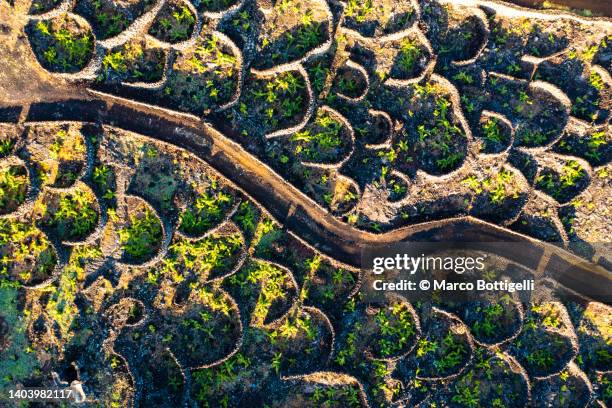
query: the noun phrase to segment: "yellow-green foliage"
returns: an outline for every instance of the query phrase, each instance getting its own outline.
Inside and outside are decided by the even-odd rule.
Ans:
[[[402,69],[410,74],[414,68],[418,60],[422,53],[416,42],[408,38],[406,38],[401,42],[400,47],[401,51],[399,55],[398,62]]]
[[[39,21],[36,25],[36,30],[40,36],[47,39],[48,43],[38,51],[42,53],[42,58],[50,65],[57,69],[58,68],[64,71],[73,71],[82,69],[86,64],[93,50],[93,38],[90,32],[78,26],[76,22],[68,14],[65,14],[52,20],[44,21]]]
[[[215,224],[221,221],[225,212],[233,202],[233,197],[222,189],[217,186],[217,182],[211,183],[211,189],[198,196],[195,201],[193,208],[187,208],[180,216],[180,227],[181,231],[194,235],[200,235]]]
[[[199,299],[205,304],[210,307],[213,311],[221,313],[226,316],[229,316],[232,306],[223,293],[219,292],[215,292],[207,287],[202,287],[200,288],[196,288],[195,291]],[[193,283],[192,287],[196,287],[198,285]]]
[[[470,187],[476,194],[480,194],[486,192],[492,204],[502,204],[507,198],[511,198],[515,199],[519,197],[519,192],[514,183],[514,174],[510,171],[502,168],[495,174],[489,175],[482,179],[480,179],[474,175],[472,175],[463,180],[462,183]]]
[[[164,261],[163,271],[177,283],[183,281],[188,273],[192,273],[200,279],[205,279],[216,269],[228,266],[228,262],[236,252],[242,245],[241,235],[237,234],[222,237],[211,236],[195,242],[185,240],[181,240],[171,245],[169,249],[169,255]]]
[[[374,12],[374,4],[373,0],[349,0],[346,7],[345,12],[346,16],[354,18],[357,22],[361,23],[365,22],[368,17]]]
[[[53,216],[54,222],[61,226],[62,229],[67,229],[69,236],[66,238],[74,238],[81,237],[94,229],[98,219],[98,214],[93,205],[95,198],[92,194],[78,189],[74,193],[66,195],[60,198],[59,207]]]
[[[283,299],[287,296],[286,286],[289,279],[287,273],[283,270],[267,262],[257,262],[249,272],[246,278],[247,282],[261,285],[261,289],[253,315],[255,322],[262,325],[273,303],[278,300]]]
[[[415,332],[415,326],[413,318],[406,305],[397,301],[391,308],[381,309],[375,316],[376,323],[380,332],[380,337],[378,340],[378,346],[382,355],[388,357],[401,351],[409,342]]]
[[[86,147],[82,135],[77,132],[70,132],[62,129],[57,132],[53,143],[49,149],[51,158],[57,160],[74,160],[79,158],[83,158],[86,151]]]
[[[50,288],[51,295],[46,307],[46,311],[50,318],[58,324],[62,338],[67,341],[72,337],[74,333],[71,329],[72,324],[79,311],[75,303],[74,303],[78,286],[78,282],[83,280],[85,276],[85,266],[103,255],[99,248],[88,246],[78,246],[73,249],[70,257],[68,265],[62,270],[58,282]]]
[[[8,282],[8,279],[16,279],[22,283],[28,283],[32,277],[39,275],[48,276],[55,265],[56,259],[55,253],[48,240],[33,224],[27,224],[7,219],[0,219],[0,282]]]
[[[152,211],[145,207],[143,207],[130,217],[129,225],[119,231],[119,238],[122,248],[126,254],[136,260],[145,260],[153,255],[161,242],[161,237],[162,229],[159,221]]]
[[[333,154],[334,150],[342,145],[341,132],[343,128],[342,123],[335,119],[327,112],[323,111],[319,111],[313,125],[302,131],[297,133],[292,137],[292,141],[296,142],[295,153],[305,156],[307,159],[316,160],[325,155]]]
[[[12,166],[7,168],[0,170],[0,213],[3,213],[13,211],[21,204],[25,201],[25,195],[27,187],[27,178],[25,174],[19,171],[19,167]]]

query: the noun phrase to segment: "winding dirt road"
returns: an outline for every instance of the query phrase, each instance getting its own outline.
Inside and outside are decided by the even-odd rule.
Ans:
[[[374,233],[363,231],[340,221],[254,156],[205,122],[191,115],[181,114],[120,98],[91,91],[91,99],[80,99],[49,103],[36,103],[25,109],[20,116],[22,121],[29,122],[70,120],[96,122],[130,131],[183,148],[207,162],[224,176],[262,205],[284,226],[323,252],[338,260],[354,266],[361,266],[361,251],[409,240],[426,242],[449,241],[480,242],[516,242],[531,243],[534,249],[529,253],[514,253],[510,250],[500,254],[542,275],[553,271],[558,282],[579,293],[588,293],[590,297],[605,301],[610,297],[610,272],[602,267],[589,262],[551,244],[546,244],[528,237],[471,217],[454,218],[417,224],[383,233]]]

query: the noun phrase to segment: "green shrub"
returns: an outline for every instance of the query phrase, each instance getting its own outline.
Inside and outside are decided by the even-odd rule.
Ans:
[[[56,256],[52,246],[44,234],[33,225],[6,219],[0,219],[0,282],[11,280],[26,284],[36,277],[45,278],[50,275],[56,263]]]
[[[122,249],[129,258],[136,261],[143,261],[153,256],[161,244],[162,230],[161,223],[153,212],[142,205],[130,218],[128,226],[119,230],[119,239]]]
[[[38,33],[40,40],[33,44],[35,50],[44,63],[47,68],[53,71],[70,72],[78,71],[84,68],[93,53],[93,37],[90,31],[86,28],[81,26],[77,21],[65,14],[52,20],[38,22],[34,29]]]
[[[208,237],[204,239],[193,242],[186,240],[181,240],[171,245],[169,249],[169,255],[164,261],[164,272],[172,278],[175,282],[179,282],[185,279],[185,275],[189,272],[194,274],[201,279],[207,279],[211,273],[228,268],[231,260],[236,254],[243,244],[239,233],[234,235],[219,237]]]
[[[94,206],[95,198],[91,193],[78,190],[73,193],[67,194],[59,198],[58,206],[52,217],[52,223],[57,229],[60,234],[65,235],[63,238],[68,239],[79,239],[83,237],[88,233],[92,232],[98,221],[98,212]]]
[[[330,156],[335,156],[335,150],[342,145],[342,140],[341,133],[343,129],[343,124],[339,121],[335,119],[327,111],[319,111],[313,125],[310,126],[305,130],[296,133],[291,140],[296,143],[295,152],[309,160],[316,160],[323,157]]]
[[[180,224],[179,229],[183,232],[193,235],[199,235],[220,222],[227,211],[234,201],[234,197],[220,188],[212,188],[197,197],[193,206],[189,207],[180,215]]]
[[[400,52],[398,62],[401,68],[405,71],[409,73],[413,71],[418,60],[422,53],[421,49],[417,45],[413,40],[408,39],[404,39],[400,45]]]
[[[7,168],[0,170],[0,214],[11,212],[15,210],[21,204],[25,201],[25,196],[27,188],[27,178],[24,168],[12,166]]]
[[[149,31],[150,34],[164,41],[175,43],[187,40],[191,35],[196,21],[195,16],[187,6],[183,5],[179,5],[171,2],[167,4],[166,9],[161,11],[160,18],[156,20]]]

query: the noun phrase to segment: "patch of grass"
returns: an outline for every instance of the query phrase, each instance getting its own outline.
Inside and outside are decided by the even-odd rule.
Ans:
[[[353,78],[349,78],[341,77],[338,83],[338,87],[343,94],[346,95],[353,95],[358,92],[357,91],[357,83]]]
[[[402,179],[398,178],[392,178],[387,181],[387,188],[390,193],[390,200],[396,201],[404,197],[407,191],[407,187],[405,183]]]
[[[511,346],[512,351],[527,370],[535,375],[547,375],[552,370],[562,367],[569,358],[568,354],[571,354],[571,346],[568,338],[559,333],[564,329],[564,323],[559,305],[551,301],[538,304],[532,304],[524,321],[523,330],[519,337]]]
[[[220,393],[227,395],[223,390],[227,385],[239,380],[244,377],[247,377],[252,370],[252,360],[248,357],[241,353],[237,353],[224,362],[214,367],[197,370],[194,370],[193,375],[194,387],[196,391],[194,396],[196,400],[205,406],[207,406],[213,394]]]
[[[330,385],[329,387],[316,386],[308,399],[314,406],[335,407],[345,407],[356,408],[362,406],[359,396],[359,387],[348,385],[339,387]]]
[[[593,71],[592,71],[589,76],[589,84],[594,88],[599,91],[602,91],[605,87],[605,83],[602,78],[597,72]]]
[[[343,124],[339,121],[335,119],[326,111],[320,110],[318,113],[313,125],[309,126],[306,130],[298,132],[290,139],[294,142],[296,142],[295,153],[303,157],[308,160],[317,160],[322,157],[335,156],[335,150],[342,145],[341,133],[343,129]]]
[[[232,287],[236,288],[241,299],[253,305],[253,310],[251,314],[251,323],[256,327],[261,327],[272,309],[280,304],[288,298],[292,284],[290,277],[286,271],[268,262],[258,260],[251,262],[237,273],[228,278],[228,282]]]
[[[251,27],[251,17],[248,11],[247,10],[243,10],[238,13],[237,12],[237,17],[232,20],[232,26],[233,26],[242,30],[242,31],[246,31],[250,29]]]
[[[598,119],[599,115],[597,111],[599,103],[599,99],[593,100],[587,95],[586,95],[576,97],[576,98],[572,107],[572,113],[577,116],[581,118],[585,118],[589,120],[594,121]]]
[[[196,20],[195,16],[186,5],[180,5],[176,2],[171,2],[167,4],[149,30],[149,34],[163,41],[174,43],[184,41],[190,37],[195,25]]]
[[[97,185],[103,189],[107,187],[109,183],[109,177],[111,173],[111,168],[103,164],[95,167],[92,176],[93,180]]]
[[[112,169],[108,166],[101,164],[101,165],[94,167],[92,177],[93,182],[97,186],[99,191],[103,192],[102,198],[108,200],[112,200],[115,196],[115,192],[112,188],[112,184],[114,180],[114,175]]]
[[[502,131],[501,127],[498,122],[496,118],[491,118],[486,121],[482,126],[484,136],[486,140],[492,143],[501,143],[503,135],[502,136]]]
[[[435,352],[438,348],[438,346],[437,342],[429,340],[425,338],[421,339],[420,339],[417,345],[416,354],[417,357],[423,357],[427,355],[429,353]]]
[[[582,167],[579,162],[572,160],[568,160],[563,165],[559,173],[556,172],[551,169],[544,169],[540,175],[536,179],[536,187],[540,189],[556,199],[562,199],[566,195],[571,193],[587,175],[586,171]]]
[[[538,349],[526,355],[526,359],[530,365],[534,366],[542,370],[546,370],[554,365],[555,357],[550,350],[542,348],[544,349]]]
[[[293,72],[285,72],[275,77],[273,80],[261,83],[262,87],[250,90],[251,96],[254,97],[254,103],[260,106],[254,106],[246,109],[256,109],[262,114],[263,120],[269,127],[274,128],[278,127],[281,121],[286,121],[291,119],[303,111],[303,98],[300,92],[305,88],[305,84],[301,76]]]
[[[388,376],[392,373],[388,366],[386,362],[376,360],[372,362],[371,374],[375,383],[372,393],[375,397],[381,397],[388,400],[394,398],[392,397],[400,391],[399,387],[399,383],[396,383],[397,387],[393,387],[387,382]]]
[[[591,62],[599,50],[599,46],[598,44],[594,44],[584,49],[580,54],[580,58],[586,62]]]
[[[322,62],[318,62],[308,69],[308,72],[311,79],[312,87],[316,94],[319,94],[323,89],[325,85],[325,82],[331,70]]]
[[[562,325],[562,321],[559,310],[558,308],[549,303],[548,304],[535,304],[531,306],[531,312],[537,314],[539,319],[544,327],[555,329],[559,329]]]
[[[90,3],[92,10],[92,17],[100,28],[102,39],[113,37],[126,29],[130,23],[127,15],[122,12],[118,12],[115,10],[104,7],[103,0],[94,0]]]
[[[483,117],[479,124],[480,129],[476,136],[480,137],[483,141],[483,145],[480,149],[486,153],[501,153],[510,143],[511,135],[510,130],[501,120],[495,117]]]
[[[9,389],[14,389],[15,385],[27,378],[37,371],[39,365],[34,354],[27,336],[27,329],[30,320],[28,310],[20,311],[20,301],[19,290],[13,287],[4,285],[0,285],[0,309],[2,312],[0,316],[6,327],[10,336],[10,342],[5,350],[0,349],[0,393],[7,395]],[[0,229],[2,222],[5,220],[0,220]]]
[[[52,20],[42,20],[37,23],[35,27],[40,42],[34,42],[33,47],[47,69],[54,71],[69,72],[75,72],[83,69],[89,60],[93,52],[93,36],[89,30],[83,27],[67,14],[65,14]]]
[[[519,192],[514,182],[514,175],[511,171],[504,168],[502,168],[494,174],[486,176],[483,180],[474,175],[469,176],[462,181],[462,183],[468,186],[475,194],[479,195],[486,192],[491,203],[497,205],[503,204],[508,198],[517,199],[519,196]]]
[[[494,336],[496,332],[500,330],[501,328],[500,320],[504,313],[503,305],[496,303],[487,306],[483,308],[479,311],[483,313],[483,318],[479,320],[474,323],[473,328],[474,332],[479,336],[484,336],[489,337]]]
[[[149,259],[154,255],[161,244],[162,230],[161,223],[153,212],[147,208],[142,206],[131,215],[127,226],[119,230],[119,240],[122,249],[129,258],[135,261],[143,261]]]
[[[325,284],[313,284],[312,287],[308,287],[307,290],[313,292],[313,297],[318,298],[322,298],[322,301],[329,304],[330,306],[335,307],[335,300],[339,298],[342,294],[347,292],[352,288],[355,283],[355,279],[353,275],[350,271],[341,268],[333,270],[327,265],[319,271],[325,279]]]
[[[302,18],[302,24],[298,29],[295,35],[289,32],[284,33],[286,38],[288,47],[293,48],[300,54],[304,53],[320,44],[324,38],[325,34],[321,23],[312,21],[312,11],[307,11]]]
[[[411,75],[414,71],[416,67],[416,64],[421,56],[422,52],[417,43],[413,40],[407,38],[401,41],[400,47],[400,51],[397,62],[399,66],[406,74]]]
[[[416,327],[413,318],[406,305],[398,302],[387,309],[382,309],[376,314],[375,319],[380,335],[377,341],[377,345],[381,355],[384,357],[389,357],[395,355],[403,350],[409,343],[416,332]]]
[[[123,73],[127,71],[127,67],[126,58],[124,54],[119,51],[115,52],[112,52],[106,55],[103,59],[103,66],[105,70],[111,69],[115,71]]]
[[[182,52],[175,60],[172,72],[162,93],[181,109],[199,114],[206,110],[227,102],[234,93],[239,69],[237,65],[238,60],[229,47],[223,44],[218,36],[212,35],[199,39],[195,49]]]
[[[259,57],[255,62],[255,66],[263,69],[303,58],[306,54],[324,43],[328,35],[328,22],[323,20],[320,11],[315,14],[314,10],[309,7],[309,2],[303,1],[297,2],[288,0],[276,2],[275,7],[275,15],[284,18],[294,23],[289,27],[283,27],[281,36],[275,22],[270,20],[265,25],[257,47],[260,51]]]
[[[221,221],[224,215],[234,202],[233,196],[219,187],[216,181],[211,184],[211,188],[206,191],[197,197],[194,204],[183,211],[180,216],[180,231],[184,232],[191,235],[200,235]]]
[[[423,165],[431,166],[430,162],[433,161],[435,169],[427,169],[439,172],[452,170],[458,165],[465,155],[458,147],[457,143],[465,137],[462,131],[457,125],[453,123],[450,117],[451,111],[451,102],[445,97],[437,97],[435,103],[435,108],[433,114],[433,118],[426,123],[421,124],[417,126],[417,133],[418,137],[417,142],[420,150],[419,158]]]
[[[79,134],[72,134],[62,128],[55,135],[53,143],[49,149],[51,158],[55,160],[68,161],[79,159],[86,153],[86,147],[82,138]]]
[[[359,23],[364,23],[375,11],[374,0],[349,0],[346,7],[344,12],[345,16],[353,18]]]
[[[267,262],[258,262],[254,268],[250,270],[246,278],[248,282],[261,284],[261,290],[254,310],[252,315],[256,322],[263,324],[264,321],[273,303],[278,300],[285,299],[288,293],[285,288],[288,281],[286,272]]]
[[[527,127],[524,127],[518,130],[516,136],[522,145],[529,147],[541,146],[545,144],[551,137],[553,132],[545,132]]]
[[[227,317],[229,317],[232,309],[232,304],[228,300],[226,296],[221,292],[216,292],[208,286],[193,284],[191,284],[192,289],[193,289],[199,299],[213,311],[218,312]]]
[[[27,177],[24,167],[11,166],[0,170],[0,214],[6,214],[14,211],[24,202],[27,189]]]
[[[219,237],[213,236],[209,237],[193,242],[186,240],[181,240],[172,244],[169,249],[169,254],[163,261],[163,272],[168,276],[176,283],[180,283],[185,279],[187,274],[194,274],[198,280],[206,280],[213,273],[220,270],[224,270],[229,267],[232,259],[243,245],[242,240],[239,234]]]
[[[251,234],[255,232],[256,222],[258,215],[256,208],[252,203],[248,201],[243,201],[240,205],[236,213],[235,218],[241,228],[247,233]]]
[[[44,234],[32,224],[27,224],[8,219],[0,219],[0,287],[10,282],[17,282],[21,284],[27,284],[33,281],[40,281],[49,277],[56,264],[56,255],[49,241]]]
[[[467,354],[467,350],[464,344],[456,340],[455,336],[449,331],[442,341],[442,357],[434,362],[435,367],[442,372],[447,372],[457,367],[464,359]]]
[[[342,348],[340,348],[334,360],[335,363],[341,366],[344,366],[348,364],[352,365],[353,361],[357,354],[357,350],[356,345],[359,333],[362,328],[362,324],[357,321],[351,331],[347,335],[345,341]]]
[[[86,266],[96,259],[100,258],[102,254],[99,248],[91,246],[77,246],[72,252],[67,266],[63,268],[57,283],[50,288],[50,297],[48,303],[46,304],[45,311],[52,320],[57,323],[63,341],[68,341],[74,336],[75,332],[73,324],[79,313],[79,309],[75,302],[78,288],[78,283],[84,280],[86,271],[85,270]]]
[[[465,84],[471,85],[475,83],[475,79],[469,74],[465,71],[460,71],[452,77],[454,80]]]
[[[416,353],[416,357],[422,360],[431,356],[431,360],[435,369],[436,375],[446,375],[461,364],[467,356],[468,351],[466,347],[462,342],[457,340],[455,334],[449,330],[441,342],[427,338],[421,338],[417,344]]]
[[[78,190],[71,193],[62,195],[53,214],[49,214],[49,207],[46,208],[46,212],[51,218],[50,224],[55,227],[57,231],[63,239],[71,240],[80,239],[93,231],[98,221],[98,213],[94,205],[95,201],[95,196],[89,192]]]
[[[42,157],[39,163],[39,175],[43,183],[50,183],[57,187],[68,187],[74,183],[78,178],[86,160],[86,147],[83,136],[77,128],[70,126],[58,130],[53,137],[53,143],[49,146],[48,157]]]
[[[102,60],[103,71],[98,78],[99,81],[121,81],[132,82],[136,81],[151,82],[159,81],[162,77],[164,66],[164,51],[160,48],[156,48],[153,44],[148,41],[142,39],[129,41],[121,46],[108,51]]]
[[[600,131],[592,133],[588,139],[587,145],[589,150],[586,154],[587,157],[597,161],[601,160],[601,156],[600,149],[608,144],[607,134],[605,130]]]
[[[269,255],[272,247],[283,235],[282,229],[271,219],[266,217],[261,219],[256,228],[251,245],[255,250],[256,256],[265,257]]]
[[[0,140],[0,158],[2,158],[7,156],[11,154],[15,145],[15,140],[10,138],[5,138],[7,139]]]
[[[464,407],[471,408],[477,408],[481,406],[480,401],[480,381],[472,381],[473,371],[469,371],[471,372],[459,383],[455,387],[455,393],[452,398],[452,401]]]
[[[297,315],[288,316],[279,327],[272,331],[269,335],[269,339],[273,345],[278,346],[279,340],[289,340],[304,337],[309,342],[315,341],[319,336],[319,331],[316,325],[313,321],[310,315],[295,314]]]

